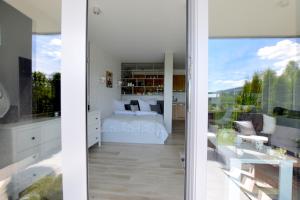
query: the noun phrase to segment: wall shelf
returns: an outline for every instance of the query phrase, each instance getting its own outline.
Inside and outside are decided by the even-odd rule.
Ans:
[[[164,63],[122,63],[121,72],[122,81],[121,94],[126,95],[152,95],[163,94],[164,78]]]

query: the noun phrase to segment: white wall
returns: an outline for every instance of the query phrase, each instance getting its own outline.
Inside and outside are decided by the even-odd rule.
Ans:
[[[173,74],[176,75],[185,75],[185,69],[174,69]]]
[[[164,75],[164,116],[164,120],[168,133],[171,133],[172,131],[172,104],[173,98],[172,100],[173,92],[173,53],[171,53],[167,52],[165,55],[165,63],[164,68],[165,66]]]
[[[164,96],[162,95],[122,95],[122,100],[126,101],[127,100],[137,100],[139,99],[148,101],[146,100],[154,100],[152,99],[159,100],[164,100]]]
[[[90,107],[92,111],[96,109],[101,111],[102,117],[107,117],[111,115],[113,111],[112,104],[112,99],[121,99],[121,88],[117,86],[117,82],[121,79],[121,62],[103,51],[102,49],[98,47],[96,43],[91,42],[90,45]],[[113,88],[107,88],[105,83],[101,83],[100,78],[106,75],[107,70],[113,72]]]
[[[177,100],[177,102],[184,103],[186,102],[186,93],[184,92],[173,92],[174,99],[175,97]]]

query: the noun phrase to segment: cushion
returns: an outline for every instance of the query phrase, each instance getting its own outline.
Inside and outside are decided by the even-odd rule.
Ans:
[[[164,112],[164,101],[163,100],[158,100],[157,103],[159,106],[160,104],[161,114],[165,113]]]
[[[157,112],[158,114],[162,114],[161,108],[159,104],[155,104],[157,105],[150,105],[151,111]]]
[[[114,99],[113,104],[114,111],[125,111],[125,106],[123,105],[130,103],[126,101],[123,101],[115,100]]]
[[[253,125],[251,121],[235,121],[236,124],[239,132],[241,133],[239,134],[246,135],[256,135],[256,133],[254,129]]]
[[[126,112],[127,111],[131,111],[131,105],[129,104],[124,104]]]
[[[273,134],[275,132],[276,126],[276,119],[273,117],[263,114],[263,128],[262,133],[267,134]]]
[[[240,113],[240,114],[237,121],[251,121],[253,126],[256,133],[260,133],[262,131],[263,127],[263,115],[258,113]]]
[[[151,111],[150,107],[150,103],[149,102],[138,99],[140,100],[138,100],[140,111],[144,111],[149,112]]]
[[[137,105],[140,111],[140,108],[138,100],[131,100],[130,103],[130,105]]]

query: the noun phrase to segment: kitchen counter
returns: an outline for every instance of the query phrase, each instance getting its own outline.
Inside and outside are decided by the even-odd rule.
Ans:
[[[185,102],[172,102],[172,104],[184,104],[185,106]]]

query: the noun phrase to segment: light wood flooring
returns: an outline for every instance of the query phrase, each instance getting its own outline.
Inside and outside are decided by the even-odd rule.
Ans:
[[[180,152],[183,152],[184,146],[184,121],[176,123],[173,123],[174,127],[174,132],[164,145],[127,144],[107,143],[103,144],[101,148],[96,147],[91,149],[89,155],[89,193],[90,199],[109,200],[184,200],[184,170],[180,161]]]

